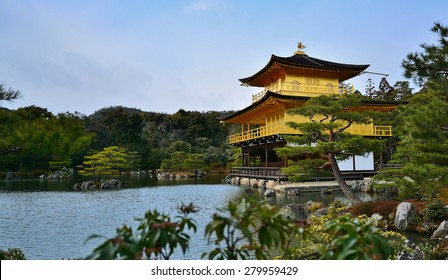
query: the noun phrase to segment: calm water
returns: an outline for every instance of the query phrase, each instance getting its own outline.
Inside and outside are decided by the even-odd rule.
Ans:
[[[95,239],[85,242],[88,237],[93,234],[98,234],[109,238],[115,235],[116,228],[126,224],[136,228],[137,223],[134,218],[143,216],[145,211],[155,208],[162,212],[176,214],[176,208],[182,202],[187,204],[193,202],[201,210],[193,216],[198,223],[198,231],[192,238],[190,249],[185,256],[181,254],[174,256],[175,259],[199,259],[203,252],[208,251],[211,247],[204,238],[204,230],[216,209],[225,206],[228,201],[235,199],[244,195],[241,187],[221,184],[220,178],[210,177],[197,180],[167,180],[159,181],[143,177],[127,178],[128,186],[119,190],[97,191],[71,191],[72,181],[65,180],[44,181],[32,180],[0,181],[0,203],[1,207],[0,222],[0,248],[21,248],[28,259],[53,259],[82,258],[86,256],[105,239]],[[323,195],[319,193],[313,193],[296,197],[280,196],[276,198],[269,198],[270,202],[282,205],[293,202],[320,201],[328,203],[334,200],[334,195]]]

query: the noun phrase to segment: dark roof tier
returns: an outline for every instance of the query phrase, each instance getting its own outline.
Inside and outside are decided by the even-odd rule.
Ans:
[[[257,108],[261,108],[263,104],[269,106],[273,106],[268,103],[268,100],[273,98],[284,103],[285,102],[298,102],[303,104],[312,97],[295,96],[291,96],[279,94],[274,92],[268,91],[261,99],[247,107],[243,109],[228,115],[219,117],[218,120],[225,122],[232,122],[232,120],[257,109]],[[378,111],[382,111],[386,112],[395,109],[398,105],[407,104],[407,101],[394,101],[372,100],[366,99],[361,102],[361,106],[368,110]],[[262,109],[264,113],[266,109]],[[297,105],[291,106],[296,107]]]
[[[255,74],[249,77],[240,79],[239,80],[244,84],[256,86],[265,86],[256,81],[257,77],[261,76],[270,69],[273,65],[277,65],[285,67],[296,68],[304,68],[307,70],[317,70],[321,71],[324,70],[329,71],[338,72],[339,83],[360,74],[363,71],[371,65],[363,65],[343,64],[319,59],[309,56],[305,54],[296,54],[290,57],[281,57],[274,55],[272,55],[270,60],[266,66]]]

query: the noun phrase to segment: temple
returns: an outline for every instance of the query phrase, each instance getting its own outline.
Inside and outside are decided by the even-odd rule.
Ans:
[[[268,179],[287,179],[281,172],[281,168],[287,166],[289,158],[279,158],[273,149],[288,145],[284,138],[285,135],[298,135],[299,131],[286,125],[287,122],[308,122],[307,118],[301,116],[287,114],[289,109],[303,106],[310,98],[322,95],[354,94],[354,89],[346,81],[362,73],[370,66],[337,63],[308,56],[303,50],[305,46],[299,42],[297,51],[291,57],[281,57],[272,55],[267,65],[250,77],[240,79],[242,85],[263,88],[259,93],[252,95],[252,104],[243,109],[222,118],[222,122],[241,125],[241,131],[228,137],[228,144],[242,148],[242,166],[232,170],[230,175]],[[341,170],[352,173],[359,173],[376,170],[382,159],[382,155],[376,155],[372,153],[364,157],[354,157],[349,160],[339,163]],[[370,124],[352,124],[346,132],[361,135],[367,137],[392,137],[392,126],[376,125],[373,120]],[[398,106],[395,102],[389,102],[370,100],[362,103],[361,110],[376,110],[385,112],[393,110]]]

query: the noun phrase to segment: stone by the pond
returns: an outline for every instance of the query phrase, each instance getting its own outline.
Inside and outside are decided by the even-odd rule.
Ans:
[[[299,190],[295,189],[291,189],[286,192],[287,196],[295,196],[299,195]]]
[[[332,188],[327,188],[329,189],[322,190],[321,193],[324,194],[332,194],[333,190]]]
[[[315,217],[320,217],[328,215],[328,208],[323,208],[319,209],[310,214],[307,219],[307,222],[310,222],[310,218],[314,216]]]
[[[412,203],[408,202],[401,202],[397,207],[397,209],[395,217],[394,224],[396,228],[402,230],[406,230],[410,229],[414,221],[414,219],[416,215],[416,211],[415,207]]]
[[[83,181],[80,186],[80,189],[83,190],[93,189],[97,187],[95,183],[96,182],[89,180],[91,181]]]
[[[121,188],[121,181],[116,179],[113,179],[109,180],[104,180],[101,182],[100,189],[110,189]]]
[[[303,204],[291,203],[284,206],[280,209],[280,212],[284,217],[293,221],[301,222],[306,221],[308,217],[310,214],[307,206]]]
[[[274,191],[270,189],[269,189],[265,191],[264,194],[265,197],[271,197],[276,196],[276,195],[275,191]]]
[[[425,255],[424,254],[422,250],[415,244],[409,241],[410,240],[405,240],[404,244],[407,249],[407,250],[402,251],[398,252],[397,256],[396,257],[397,260],[424,260]]]
[[[437,239],[442,238],[447,239],[448,235],[448,220],[444,220],[434,232],[431,237],[431,239]]]
[[[14,180],[14,176],[15,177],[13,172],[9,171],[10,172],[7,172],[5,176],[5,180]]]

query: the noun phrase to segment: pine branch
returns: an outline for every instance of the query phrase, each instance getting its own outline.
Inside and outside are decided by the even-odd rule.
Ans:
[[[0,154],[3,155],[10,153],[19,151],[22,148],[19,146],[11,148],[9,148],[4,150],[0,150]]]

